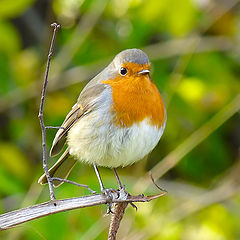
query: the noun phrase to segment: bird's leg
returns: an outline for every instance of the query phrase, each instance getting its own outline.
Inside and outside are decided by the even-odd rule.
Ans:
[[[104,187],[100,174],[98,169],[96,165],[94,163],[93,167],[94,165],[94,169],[98,179],[100,186],[101,192],[103,192],[105,188]]]
[[[113,168],[114,173],[117,180],[120,191],[120,194],[122,190],[125,196],[126,194],[127,196],[130,195],[126,190],[124,185],[122,184],[115,168]],[[131,202],[130,201],[130,205],[137,210],[137,206]]]
[[[122,184],[119,177],[115,168],[113,168],[114,173],[118,183],[119,188],[122,189],[124,188],[125,190],[125,188]]]
[[[112,210],[112,201],[113,197],[112,193],[117,191],[113,189],[105,189],[97,166],[94,164],[93,166],[99,182],[101,191],[103,195],[104,194],[107,198],[108,202],[108,209],[107,213],[110,214],[108,213],[113,213]]]

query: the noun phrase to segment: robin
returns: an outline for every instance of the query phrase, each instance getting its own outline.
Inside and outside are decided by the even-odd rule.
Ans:
[[[147,55],[142,51],[138,49],[128,49],[117,54],[111,63],[101,72],[88,83],[82,91],[76,103],[66,117],[61,127],[54,138],[50,152],[50,156],[54,156],[60,153],[66,142],[68,147],[58,160],[49,171],[50,177],[57,177],[63,179],[67,178],[71,170],[78,160],[93,165],[99,181],[102,193],[106,191],[104,187],[98,170],[98,166],[112,168],[115,174],[120,188],[123,188],[116,171],[115,168],[130,165],[142,159],[152,151],[159,141],[164,131],[167,117],[163,101],[157,88],[151,79],[150,74],[150,63]],[[47,184],[47,179],[44,173],[39,180],[39,184]],[[63,182],[55,180],[52,182],[56,188]]]

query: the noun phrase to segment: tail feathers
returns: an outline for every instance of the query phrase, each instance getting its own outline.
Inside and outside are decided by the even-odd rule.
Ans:
[[[62,179],[66,179],[74,166],[75,165],[77,160],[70,158],[69,157],[69,148],[66,149],[66,150],[59,159],[49,170],[50,177],[57,177]],[[42,185],[47,184],[47,178],[45,174],[44,174],[39,178],[38,183],[40,183]],[[60,186],[63,182],[62,182],[55,180],[53,182],[54,187],[56,187]]]

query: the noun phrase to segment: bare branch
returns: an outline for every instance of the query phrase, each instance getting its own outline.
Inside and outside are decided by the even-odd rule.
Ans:
[[[57,181],[68,183],[74,185],[78,187],[82,187],[87,189],[88,190],[93,194],[97,194],[95,193],[97,192],[88,187],[88,185],[80,184],[73,181],[67,180],[69,179],[64,179],[56,177],[54,177],[53,176],[52,181],[56,180]]]
[[[44,79],[43,86],[40,104],[39,113],[38,115],[40,122],[42,133],[42,141],[43,161],[43,168],[46,175],[49,187],[50,195],[51,200],[55,200],[55,197],[53,188],[53,184],[48,171],[47,160],[46,141],[46,128],[43,119],[43,113],[45,97],[48,80],[48,76],[50,64],[53,53],[53,48],[55,41],[57,32],[60,27],[61,26],[56,23],[51,24],[51,25],[54,29],[49,51],[47,64]]]
[[[113,210],[114,212],[111,217],[111,221],[110,225],[109,230],[108,240],[115,240],[116,238],[117,232],[119,228],[120,224],[121,221],[125,212],[126,208],[128,204],[128,202],[123,202],[119,203],[115,203],[114,206]]]
[[[101,194],[96,195],[92,195],[81,197],[67,199],[61,200],[57,200],[46,202],[41,204],[35,205],[10,212],[0,215],[0,230],[8,229],[20,224],[39,218],[61,212],[74,209],[81,208],[89,207],[108,203],[108,198]],[[157,195],[149,196],[144,197],[143,195],[133,196],[129,196],[125,199],[118,198],[120,194],[116,191],[113,195],[112,203],[122,203],[126,204],[130,202],[147,202],[165,195],[165,192]],[[119,219],[119,225],[121,220]]]
[[[66,128],[59,126],[45,126],[46,129],[63,129],[64,130]]]

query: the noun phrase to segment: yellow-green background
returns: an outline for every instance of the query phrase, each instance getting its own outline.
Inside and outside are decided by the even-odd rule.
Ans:
[[[148,159],[118,171],[129,192],[136,194],[156,194],[160,192],[150,181],[147,172],[159,163],[152,171],[159,184],[168,190],[168,195],[148,203],[137,204],[138,211],[128,207],[119,231],[119,239],[137,240],[144,239],[179,240],[231,240],[240,239],[240,159],[239,154],[240,132],[239,101],[240,85],[239,79],[240,71],[240,3],[236,0],[120,0],[96,0],[92,1],[76,0],[38,0],[1,0],[0,5],[0,213],[49,200],[48,189],[37,184],[37,180],[43,171],[41,167],[41,133],[38,118],[38,110],[42,83],[51,35],[50,23],[56,21],[62,25],[57,37],[54,58],[51,65],[48,89],[44,115],[46,125],[59,126],[75,101],[84,85],[108,63],[120,51],[127,48],[141,48],[148,54],[152,63],[153,79],[162,94],[167,108],[168,118],[165,132],[160,142]],[[12,240],[53,239],[63,240],[86,239],[106,239],[109,221],[109,216],[105,216],[106,206],[98,206],[59,214],[39,219],[0,233],[0,239]],[[70,175],[70,179],[85,184],[99,191],[97,180],[92,167],[79,163]],[[55,191],[58,199],[89,194],[88,192],[71,185],[64,184]],[[112,170],[100,168],[104,182],[107,187],[117,187]],[[47,140],[48,150],[56,130],[47,130]],[[49,159],[51,166],[56,159]]]

